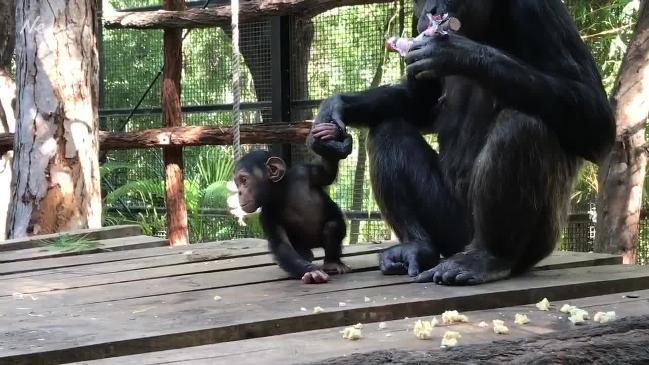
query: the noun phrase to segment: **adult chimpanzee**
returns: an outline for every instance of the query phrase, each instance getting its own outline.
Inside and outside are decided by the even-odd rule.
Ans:
[[[321,104],[316,124],[334,121],[340,124],[370,127],[368,146],[372,183],[378,203],[386,221],[393,228],[401,243],[383,252],[380,258],[380,268],[384,274],[409,274],[418,280],[451,285],[476,284],[500,279],[526,271],[553,250],[567,206],[571,186],[583,159],[598,161],[614,143],[614,120],[594,61],[561,0],[416,0],[415,7],[419,31],[426,30],[431,15],[448,14],[459,19],[463,25],[458,32],[417,42],[406,56],[407,80],[396,86],[385,86],[359,93],[333,96]],[[334,128],[312,132],[320,148],[341,135]],[[434,151],[420,135],[424,129],[438,134],[439,152]],[[440,254],[450,258],[439,263]]]

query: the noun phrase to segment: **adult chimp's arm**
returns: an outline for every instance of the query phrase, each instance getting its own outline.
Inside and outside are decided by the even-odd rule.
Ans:
[[[331,158],[320,157],[320,163],[309,164],[305,165],[309,179],[311,185],[316,186],[320,186],[322,187],[331,185],[335,180],[337,176],[339,167],[339,160]]]
[[[613,114],[596,72],[590,68],[591,64],[588,60],[576,67],[582,67],[572,77],[562,76],[557,73],[544,72],[495,48],[477,43],[460,35],[452,35],[446,38],[429,40],[426,45],[412,52],[407,57],[408,71],[412,76],[424,72],[432,72],[437,75],[462,75],[476,80],[495,93],[501,105],[532,115],[538,116],[557,133],[565,148],[591,161],[597,161],[607,153],[614,142],[615,134],[615,124]]]
[[[398,118],[415,123],[426,123],[431,121],[429,113],[441,94],[440,80],[406,80],[397,85],[383,86],[357,93],[341,94],[331,97],[323,102],[315,122],[320,123],[334,121],[350,126],[369,127],[380,123],[385,120]]]

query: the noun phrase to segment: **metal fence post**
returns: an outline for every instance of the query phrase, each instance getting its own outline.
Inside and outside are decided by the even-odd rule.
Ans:
[[[290,17],[286,16],[278,16],[271,19],[271,74],[272,96],[272,122],[277,123],[287,123],[291,122],[291,69],[290,65],[291,61],[290,32]],[[272,147],[272,151],[282,156],[286,163],[290,166],[292,162],[290,144],[277,145]]]

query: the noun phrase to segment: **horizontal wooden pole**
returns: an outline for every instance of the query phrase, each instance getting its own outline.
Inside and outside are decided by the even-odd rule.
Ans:
[[[100,132],[99,139],[101,150],[117,150],[155,148],[170,146],[179,146],[183,147],[213,145],[233,145],[233,134],[230,127],[189,126],[187,127],[175,127],[146,130],[126,133]],[[304,143],[310,131],[312,122],[299,122],[291,124],[277,123],[241,125],[240,134],[242,144],[262,144],[291,143],[300,144]],[[14,133],[0,134],[0,154],[13,149],[14,139]]]
[[[104,26],[108,29],[128,28],[133,29],[147,29],[202,28],[220,26],[230,26],[231,10],[230,5],[223,5],[204,9],[192,9],[181,11],[166,11],[162,10],[133,12],[120,12],[104,15]],[[262,20],[273,16],[292,15],[309,18],[338,7],[393,2],[393,0],[255,0],[242,2],[240,6],[240,22],[244,23]]]

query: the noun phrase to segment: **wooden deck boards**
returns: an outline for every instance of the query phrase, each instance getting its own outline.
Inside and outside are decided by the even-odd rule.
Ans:
[[[36,237],[30,237],[6,240],[0,242],[0,251],[20,250],[22,249],[35,248],[43,245],[45,241],[55,239],[64,236],[82,236],[88,239],[97,240],[103,240],[115,238],[129,237],[141,235],[142,231],[140,227],[136,225],[121,225],[119,226],[113,226],[94,229],[86,229],[63,233],[58,233],[43,235]]]
[[[641,298],[626,298],[621,294],[617,294],[554,302],[554,308],[548,312],[540,312],[533,304],[479,311],[462,312],[471,320],[468,324],[442,325],[435,327],[432,340],[417,340],[412,332],[413,323],[418,320],[430,320],[432,316],[410,318],[386,322],[387,327],[381,330],[376,323],[365,324],[363,330],[363,339],[356,341],[348,341],[341,338],[340,331],[345,327],[339,327],[246,340],[237,341],[136,355],[75,363],[77,365],[146,365],[171,364],[205,365],[230,363],[240,365],[254,365],[262,363],[266,365],[282,365],[325,360],[332,357],[347,356],[356,353],[366,353],[374,351],[396,349],[407,351],[444,351],[440,346],[441,338],[447,330],[457,331],[461,333],[460,345],[482,344],[500,340],[511,340],[556,332],[560,332],[578,328],[567,320],[567,316],[557,310],[565,303],[577,306],[590,312],[591,316],[598,311],[615,311],[618,319],[645,314],[649,314],[649,291],[632,292]],[[495,335],[490,324],[493,319],[503,319],[510,329],[510,335]],[[514,325],[513,320],[516,313],[526,314],[532,321],[525,325]],[[490,325],[487,329],[477,326],[482,320]],[[585,326],[591,326],[596,324],[590,323]]]
[[[341,326],[358,322],[373,323],[441,313],[444,309],[483,310],[533,303],[545,296],[557,300],[649,289],[649,268],[619,265],[621,257],[611,255],[557,252],[537,266],[535,271],[522,277],[481,286],[458,288],[413,283],[407,276],[382,276],[377,269],[377,253],[392,243],[345,247],[345,260],[355,271],[350,274],[334,277],[331,283],[320,285],[304,285],[288,278],[272,261],[262,240],[245,240],[195,245],[180,248],[158,247],[41,259],[29,248],[0,252],[0,262],[7,256],[22,254],[27,260],[0,264],[0,364],[53,364],[135,354],[169,350],[193,353],[189,346],[223,346],[223,353],[229,353],[228,347],[241,342],[241,350],[234,355],[238,359],[246,354],[263,353],[265,344],[283,336],[295,336],[293,347],[307,346],[311,340],[294,333],[317,330],[316,336],[327,336]],[[322,356],[332,357],[352,345],[336,338],[322,350]],[[314,306],[324,307],[325,313],[312,314]]]

